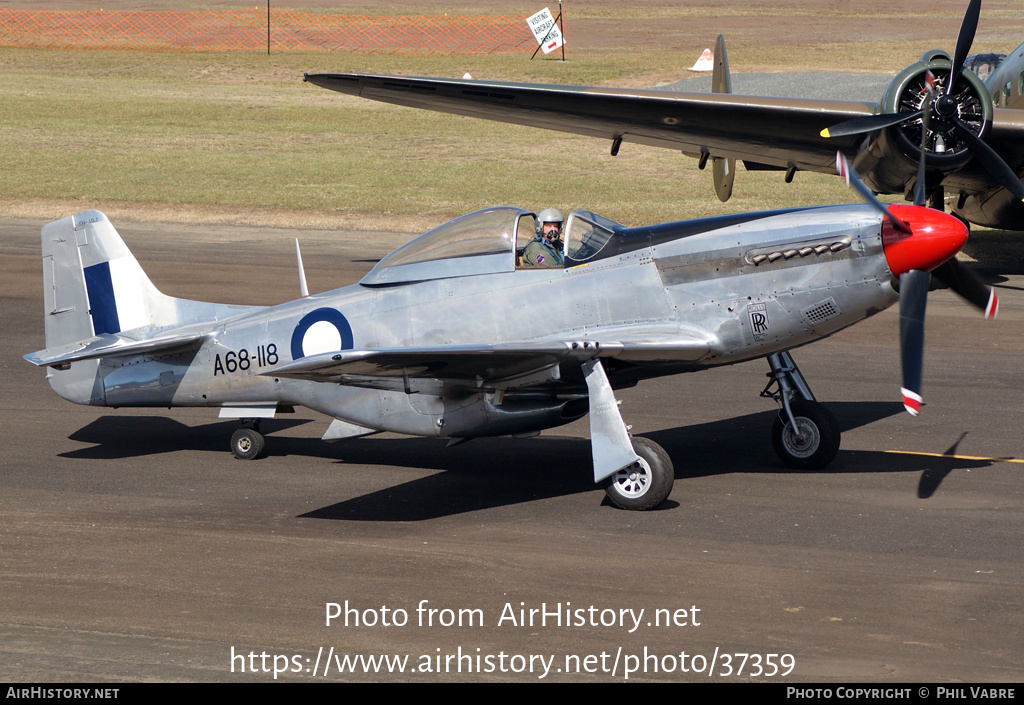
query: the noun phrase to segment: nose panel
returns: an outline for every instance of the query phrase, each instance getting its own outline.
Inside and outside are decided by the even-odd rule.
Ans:
[[[894,217],[907,225],[912,232],[908,235],[895,229],[887,219],[883,223],[883,247],[890,269],[896,277],[908,271],[915,269],[930,271],[954,256],[966,242],[968,233],[966,225],[955,217],[937,210],[920,206],[893,204],[888,209]]]

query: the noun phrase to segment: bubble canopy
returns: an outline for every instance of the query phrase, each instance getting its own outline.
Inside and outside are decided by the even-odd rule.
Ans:
[[[385,257],[359,282],[366,286],[382,286],[437,279],[514,271],[517,228],[522,218],[528,217],[532,225],[534,213],[508,205],[476,211],[450,221],[416,238]]]

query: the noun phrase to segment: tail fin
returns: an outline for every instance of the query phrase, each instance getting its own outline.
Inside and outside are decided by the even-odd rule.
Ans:
[[[94,209],[45,225],[42,230],[46,346],[51,348],[105,334],[112,334],[145,326],[154,327],[179,323],[176,300],[161,293],[152,283],[105,215]]]
[[[47,376],[52,388],[61,396],[76,403],[104,405],[105,395],[101,358],[144,354],[194,344],[202,338],[202,330],[161,330],[170,327],[213,322],[248,311],[254,307],[209,303],[170,297],[160,292],[152,283],[106,216],[99,211],[91,210],[45,225],[41,234],[43,260],[46,350],[25,356],[33,364],[47,366]]]

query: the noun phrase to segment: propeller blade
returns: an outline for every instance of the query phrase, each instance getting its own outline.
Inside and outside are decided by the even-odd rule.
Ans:
[[[886,113],[855,118],[822,130],[821,136],[827,138],[836,138],[876,131],[920,117],[923,111],[919,110],[912,113]]]
[[[984,312],[986,319],[995,319],[998,313],[998,299],[995,289],[986,285],[980,277],[970,268],[953,258],[931,271],[939,280],[963,298]]]
[[[911,229],[893,215],[866,185],[841,151],[837,151],[836,158],[836,164],[838,173],[845,181],[847,185],[855,188],[862,196],[866,200],[890,220],[896,230],[908,235],[912,233]]]
[[[899,279],[900,285],[900,336],[903,383],[901,394],[905,408],[911,415],[917,415],[923,403],[921,391],[924,339],[924,319],[930,279],[930,274],[923,270],[915,269],[902,274]]]
[[[965,13],[957,38],[951,70],[950,79],[947,84],[945,93],[948,97],[953,95],[955,85],[959,79],[963,64],[969,52],[974,40],[980,15],[981,0],[971,0]]]
[[[922,112],[922,127],[919,162],[917,185],[915,195],[914,205],[921,206],[925,205],[926,194],[925,189],[925,174],[927,142],[931,110],[934,99],[934,78],[930,71],[926,73],[925,85],[926,89],[926,95]]]
[[[979,138],[958,118],[954,118],[957,131],[969,144],[974,155],[993,178],[1017,198],[1024,201],[1024,185],[1013,171],[997,152]]]

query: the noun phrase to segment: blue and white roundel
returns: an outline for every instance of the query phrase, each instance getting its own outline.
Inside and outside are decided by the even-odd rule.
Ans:
[[[291,339],[291,354],[293,360],[322,353],[335,352],[353,348],[353,334],[347,319],[337,310],[329,308],[319,308],[305,315],[296,326]]]

